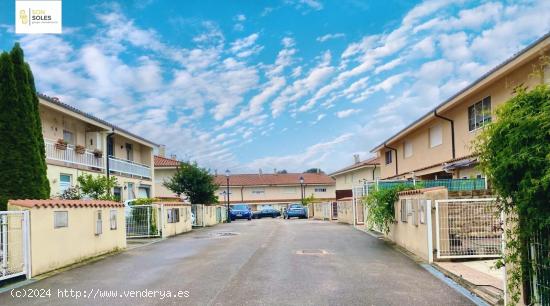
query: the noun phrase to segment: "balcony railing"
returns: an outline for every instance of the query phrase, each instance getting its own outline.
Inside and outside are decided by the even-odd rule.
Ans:
[[[109,167],[110,171],[118,172],[118,173],[145,178],[151,179],[152,175],[151,174],[151,168],[148,166],[140,164],[127,160],[116,158],[112,156],[109,156]]]
[[[472,179],[449,179],[427,180],[381,180],[374,182],[368,182],[366,186],[369,192],[376,190],[383,190],[402,185],[407,186],[414,186],[417,188],[446,187],[450,191],[464,191],[483,190],[487,189],[487,181],[483,178],[474,178]]]
[[[82,153],[77,153],[74,146],[70,145],[66,145],[66,149],[60,149],[56,148],[56,143],[55,141],[44,139],[45,145],[46,158],[51,160],[63,162],[88,167],[102,169],[104,168],[104,162],[103,158],[96,156],[93,152],[86,150]]]

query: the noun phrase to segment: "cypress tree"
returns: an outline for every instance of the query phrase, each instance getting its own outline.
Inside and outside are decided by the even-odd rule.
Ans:
[[[0,190],[0,210],[6,209],[7,200],[27,198],[40,199],[49,197],[49,184],[46,174],[45,152],[40,119],[38,99],[34,86],[34,81],[29,66],[24,61],[23,51],[17,43],[10,53],[3,52],[0,56]]]

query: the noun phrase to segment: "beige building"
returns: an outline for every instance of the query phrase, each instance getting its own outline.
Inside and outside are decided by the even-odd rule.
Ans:
[[[50,182],[52,197],[57,197],[67,189],[77,185],[77,179],[81,174],[104,175],[111,175],[117,178],[118,185],[112,192],[122,200],[150,197],[154,194],[153,150],[156,144],[96,117],[81,111],[54,98],[39,94],[40,114],[45,145],[47,168],[47,175]]]
[[[164,186],[164,182],[169,181],[171,177],[175,174],[181,162],[175,159],[171,158],[167,158],[163,156],[159,155],[154,155],[154,174],[155,179],[154,183],[155,189],[154,198],[171,199],[179,199],[178,195],[173,192]]]
[[[331,173],[330,176],[335,179],[336,185],[335,184],[336,192],[336,200],[353,196],[352,189],[361,187],[368,182],[372,182],[380,177],[380,165],[379,158],[375,157],[361,162],[356,155],[355,158],[355,162],[351,165]]]
[[[312,195],[318,202],[331,201],[335,200],[335,183],[333,179],[324,173],[297,173],[275,174],[260,174],[238,174],[229,176],[229,198],[230,204],[236,204],[240,203],[249,204],[253,210],[260,209],[265,206],[270,206],[277,209],[281,209],[291,203],[297,203],[301,201],[302,197],[308,197]],[[219,186],[217,193],[220,204],[226,203],[227,199],[227,177],[223,175],[215,175],[215,181]],[[303,178],[303,183],[302,185],[299,178]]]
[[[550,36],[547,35],[537,41],[495,68],[399,132],[371,150],[381,158],[380,166],[382,179],[396,179],[416,177],[423,179],[462,178],[481,178],[482,174],[475,167],[477,162],[476,157],[472,155],[471,143],[487,123],[495,119],[495,109],[513,96],[515,88],[521,85],[531,88],[543,82],[550,83],[550,68],[546,67],[543,76],[533,75],[533,66],[540,63],[541,54],[548,54],[550,43]]]

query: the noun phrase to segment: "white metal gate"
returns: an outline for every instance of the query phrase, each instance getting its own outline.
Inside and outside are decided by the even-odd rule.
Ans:
[[[503,226],[502,218],[494,198],[486,198],[482,199],[461,199],[439,200],[435,200],[436,216],[436,232],[437,258],[485,258],[483,257],[496,258],[501,257],[502,251],[502,240]]]
[[[0,281],[10,278],[25,275],[30,279],[30,271],[29,248],[30,244],[29,233],[29,224],[28,211],[0,211],[0,260],[1,262]]]
[[[125,211],[126,227],[126,234],[127,238],[135,238],[158,237],[161,235],[161,222],[163,214],[161,205],[136,205],[132,206],[126,207]]]

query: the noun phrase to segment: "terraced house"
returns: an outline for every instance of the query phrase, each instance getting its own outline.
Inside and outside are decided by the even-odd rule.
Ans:
[[[249,205],[253,210],[260,209],[265,206],[271,206],[276,209],[281,209],[292,203],[297,203],[301,201],[302,197],[308,197],[313,195],[316,201],[333,201],[335,194],[335,183],[333,179],[324,173],[301,173],[267,174],[259,173],[257,174],[237,174],[229,176],[229,198],[230,204],[244,203]],[[215,183],[220,186],[217,192],[219,203],[226,203],[227,199],[227,177],[223,175],[215,175]]]
[[[118,184],[112,192],[122,200],[137,198],[153,197],[154,192],[153,149],[158,145],[152,142],[103,120],[79,110],[54,98],[39,94],[40,114],[45,145],[47,166],[47,175],[50,182],[52,197],[58,196],[67,189],[77,184],[77,178],[83,174],[96,174],[116,176]]]
[[[535,67],[540,66],[542,55],[549,55],[550,35],[547,34],[529,46],[487,73],[465,88],[437,106],[432,110],[371,150],[381,158],[380,168],[382,179],[409,179],[413,177],[425,180],[456,179],[472,179],[473,183],[483,184],[483,173],[476,169],[477,159],[473,155],[472,142],[486,124],[495,119],[495,109],[513,96],[515,90],[519,85],[531,88],[543,82],[550,83],[550,70],[547,65],[542,75],[533,73]]]

